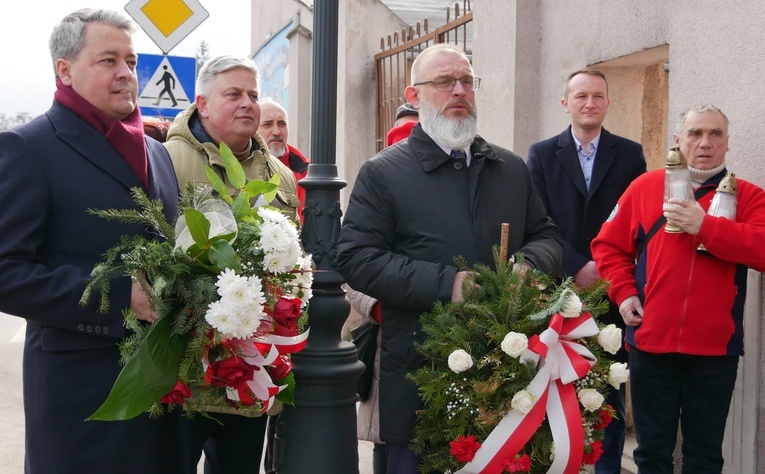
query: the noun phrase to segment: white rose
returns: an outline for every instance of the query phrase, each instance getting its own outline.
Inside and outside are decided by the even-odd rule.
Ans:
[[[579,391],[578,396],[580,402],[584,408],[588,411],[593,412],[599,409],[602,405],[604,401],[604,397],[596,390],[592,389],[583,389]]]
[[[521,390],[514,395],[511,401],[511,405],[512,409],[522,414],[527,414],[533,407],[537,398],[531,393],[526,390]]]
[[[528,348],[528,339],[526,335],[515,332],[508,332],[501,343],[501,349],[507,354],[512,357],[517,358]]]
[[[629,371],[626,363],[612,363],[609,369],[608,379],[608,383],[617,389],[619,389],[620,385],[628,380],[629,376]]]
[[[612,354],[616,354],[621,347],[622,343],[622,332],[620,328],[617,328],[615,324],[610,324],[600,330],[598,337],[598,343],[602,346],[604,350]]]
[[[565,318],[574,318],[580,316],[582,309],[582,303],[578,296],[571,290],[566,288],[561,295],[562,304],[559,313]]]
[[[465,371],[469,369],[473,366],[473,361],[471,356],[465,350],[459,349],[451,353],[448,358],[448,365],[450,369],[456,373],[460,373]]]

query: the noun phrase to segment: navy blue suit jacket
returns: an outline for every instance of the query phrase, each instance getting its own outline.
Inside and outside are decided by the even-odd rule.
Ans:
[[[606,130],[602,130],[591,179],[589,192],[586,186],[570,126],[561,135],[533,144],[529,149],[527,163],[536,187],[549,215],[560,228],[564,243],[564,273],[571,277],[591,259],[590,244],[616,204],[621,195],[633,179],[646,171],[646,164],[641,144],[613,135]]]
[[[150,235],[148,228],[103,219],[87,213],[87,209],[136,208],[129,190],[142,185],[129,166],[100,133],[68,109],[55,102],[48,112],[25,125],[0,135],[0,311],[27,319],[23,374],[26,427],[27,472],[166,472],[159,449],[174,449],[156,436],[171,436],[170,419],[159,422],[142,417],[126,422],[108,423],[83,421],[104,401],[120,370],[117,343],[126,335],[121,312],[130,305],[131,280],[128,276],[113,280],[110,296],[111,304],[108,314],[97,314],[94,304],[86,308],[78,304],[93,266],[126,234]],[[161,199],[168,218],[174,222],[178,208],[178,186],[169,156],[161,144],[147,137],[150,198]]]
[[[563,133],[532,145],[528,153],[527,164],[540,196],[551,218],[559,226],[564,243],[563,262],[564,276],[573,276],[592,258],[590,244],[613,209],[621,195],[635,178],[647,170],[642,146],[635,142],[612,134],[606,130],[602,129],[592,173],[590,188],[587,190],[570,125]],[[624,325],[617,312],[612,322]]]

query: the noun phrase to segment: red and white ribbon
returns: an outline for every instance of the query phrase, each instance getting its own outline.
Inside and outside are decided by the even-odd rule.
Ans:
[[[589,312],[574,318],[564,318],[559,314],[553,315],[549,327],[538,336],[531,337],[528,348],[532,353],[528,358],[537,361],[542,360],[541,367],[527,389],[535,398],[535,403],[529,412],[525,414],[512,410],[505,416],[490,434],[476,453],[474,459],[459,470],[456,474],[500,474],[505,470],[504,461],[515,457],[538,429],[547,414],[554,441],[554,460],[547,474],[578,474],[582,463],[584,437],[578,399],[572,382],[586,375],[596,358],[576,340],[598,334],[598,327]]]

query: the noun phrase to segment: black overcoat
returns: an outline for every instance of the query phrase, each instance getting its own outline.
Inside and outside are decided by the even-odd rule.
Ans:
[[[380,386],[380,427],[382,440],[399,445],[409,445],[417,408],[421,407],[416,386],[405,377],[423,365],[423,359],[415,350],[414,343],[424,340],[418,316],[430,310],[436,301],[450,301],[456,269],[453,258],[459,255],[471,263],[493,264],[492,247],[499,244],[501,223],[510,223],[509,255],[521,251],[537,269],[554,274],[560,271],[562,253],[558,229],[548,217],[523,161],[510,151],[489,144],[478,136],[471,146],[472,162],[468,168],[455,162],[417,125],[408,139],[384,150],[363,165],[355,182],[337,246],[338,269],[351,287],[378,299],[382,309],[381,373]]]

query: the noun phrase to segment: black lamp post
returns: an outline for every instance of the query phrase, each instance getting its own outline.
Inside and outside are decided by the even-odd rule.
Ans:
[[[335,161],[336,141],[338,0],[315,0],[314,5],[312,134],[311,161],[307,175],[300,183],[307,191],[302,238],[305,250],[313,255],[317,271],[314,275],[313,294],[309,309],[310,333],[306,349],[293,356],[296,385],[294,407],[286,407],[277,426],[276,466],[279,474],[331,474],[358,473],[358,444],[356,432],[356,382],[365,367],[358,361],[355,346],[341,340],[340,334],[350,308],[341,289],[342,279],[335,269],[335,254],[342,213],[340,208],[339,191],[347,184],[338,177]]]

